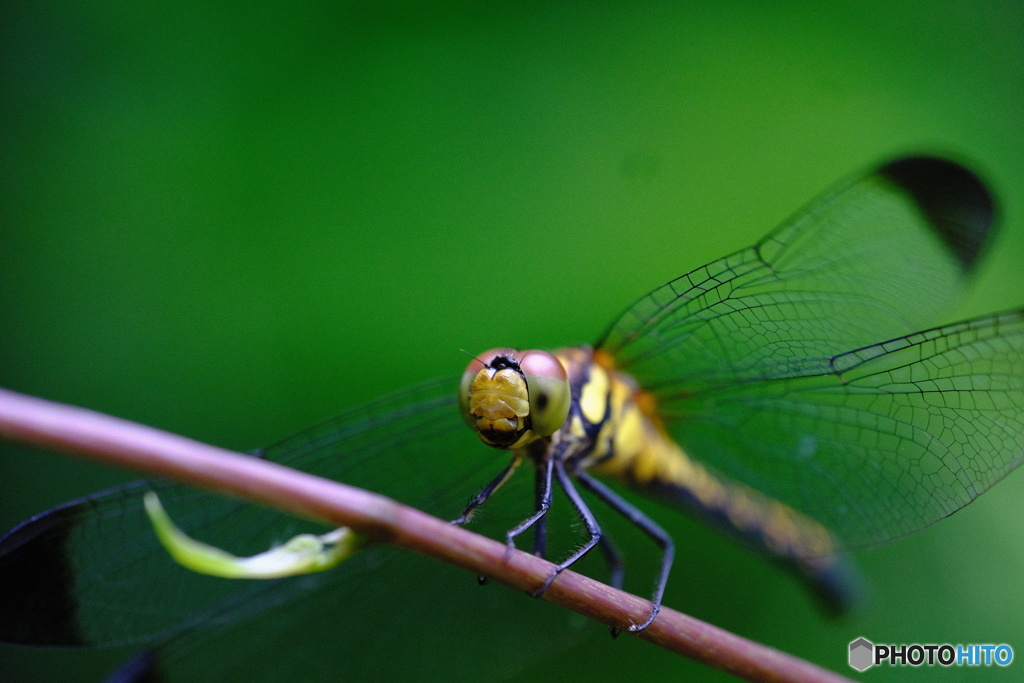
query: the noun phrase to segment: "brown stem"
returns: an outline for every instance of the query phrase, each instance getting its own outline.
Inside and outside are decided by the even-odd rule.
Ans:
[[[506,558],[507,546],[376,494],[115,417],[0,389],[0,436],[10,439],[170,478],[261,503],[297,515],[351,529],[374,540],[412,550],[532,594],[544,583],[555,565],[518,550]],[[659,646],[752,681],[848,681],[836,673],[663,607],[653,625],[636,635]],[[624,628],[643,621],[650,610],[650,602],[570,571],[563,572],[544,595],[545,599],[613,627]]]

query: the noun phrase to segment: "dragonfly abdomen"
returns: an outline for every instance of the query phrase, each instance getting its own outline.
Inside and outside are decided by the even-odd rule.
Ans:
[[[736,484],[704,483],[705,488],[700,494],[692,487],[671,481],[651,479],[642,487],[647,494],[682,508],[795,573],[830,612],[843,613],[855,602],[860,592],[860,577],[854,568],[834,550],[831,534],[822,526],[782,504]]]
[[[833,535],[822,525],[782,503],[742,484],[728,480],[691,458],[662,428],[656,417],[648,414],[650,402],[629,377],[611,369],[599,368],[606,378],[601,383],[610,408],[593,452],[583,465],[593,474],[616,479],[644,494],[683,509],[791,570],[804,580],[830,611],[843,612],[856,597],[859,579],[855,571],[837,553]]]

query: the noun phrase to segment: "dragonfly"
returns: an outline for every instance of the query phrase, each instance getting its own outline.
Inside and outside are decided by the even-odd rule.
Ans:
[[[996,204],[982,180],[958,163],[937,157],[911,156],[888,162],[834,187],[754,245],[684,274],[646,294],[623,312],[592,345],[546,351],[496,349],[474,356],[461,376],[429,382],[353,410],[256,453],[259,457],[373,490],[461,524],[474,524],[504,497],[523,510],[503,532],[510,545],[532,532],[532,551],[546,554],[559,502],[583,526],[583,541],[561,556],[546,585],[595,547],[606,562],[612,585],[623,583],[623,559],[601,527],[608,515],[621,515],[652,541],[659,560],[650,614],[631,629],[640,630],[657,618],[675,552],[672,536],[609,481],[692,514],[793,573],[825,606],[840,612],[855,599],[857,579],[845,553],[881,544],[922,529],[962,508],[1017,467],[1024,456],[1024,308],[940,326],[943,313],[965,292],[995,231]],[[336,571],[271,581],[231,582],[187,572],[167,559],[142,509],[142,492],[154,489],[181,529],[210,543],[253,554],[293,534],[300,522],[279,513],[163,480],[145,480],[92,495],[34,516],[0,538],[0,640],[23,645],[77,647],[141,643],[157,645],[123,669],[121,681],[159,674],[169,679],[276,679],[294,671],[295,659],[255,665],[245,658],[284,639],[284,621],[265,616],[295,610],[332,612],[331,619],[365,625],[373,615],[353,608],[356,594],[425,587],[387,584],[388,567],[407,562],[380,549],[358,553]],[[339,674],[329,655],[340,637],[334,627],[306,628],[299,658],[326,677]],[[192,656],[203,649],[224,654],[217,662]],[[263,619],[259,637],[240,625]],[[534,490],[514,489],[526,479]],[[533,466],[533,478],[516,471]]]

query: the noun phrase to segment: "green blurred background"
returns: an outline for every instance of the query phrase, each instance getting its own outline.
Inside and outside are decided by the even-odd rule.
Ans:
[[[704,3],[522,3],[497,9],[474,3],[167,4],[4,2],[0,18],[0,386],[122,416],[230,448],[250,450],[380,394],[441,374],[460,372],[467,351],[502,345],[550,347],[592,341],[627,303],[667,279],[749,244],[835,180],[906,151],[944,152],[970,163],[989,179],[1001,200],[1006,223],[972,296],[949,319],[1024,305],[1024,5],[1018,2]],[[668,605],[845,673],[847,642],[862,635],[876,642],[1009,642],[1024,658],[1024,475],[1017,473],[963,512],[909,539],[856,556],[873,589],[859,613],[838,622],[824,619],[786,577],[685,519],[666,520],[680,547]],[[526,654],[514,680],[724,678],[629,637],[612,642],[600,626],[584,625],[579,643],[538,658]],[[55,504],[131,477],[120,471],[0,444],[0,528]],[[29,681],[95,681],[126,652],[69,653],[0,647],[1,675]],[[418,663],[398,645],[381,673],[415,679]],[[978,679],[994,671],[929,671],[938,680]],[[483,652],[465,677],[498,678]],[[497,639],[515,615],[495,614]],[[879,669],[872,678],[894,680],[909,672]]]

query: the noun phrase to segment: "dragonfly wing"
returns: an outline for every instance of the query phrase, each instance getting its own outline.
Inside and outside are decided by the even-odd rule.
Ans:
[[[827,526],[846,548],[870,546],[916,531],[962,508],[1024,460],[1024,314],[1023,310],[972,320],[906,336],[834,357],[827,372],[800,377],[748,382],[699,393],[677,401],[672,433],[690,454],[712,468],[798,510]]]
[[[193,537],[240,555],[256,554],[301,532],[325,530],[312,523],[257,506],[169,482],[148,480],[100,493],[41,514],[0,538],[0,639],[24,644],[73,646],[140,642],[211,622],[231,621],[289,600],[324,583],[341,580],[347,569],[272,581],[230,581],[195,574],[174,564],[156,540],[142,507],[142,493],[155,489],[175,523]],[[485,450],[464,426],[455,407],[457,382],[435,382],[358,409],[266,449],[261,455],[299,469],[365,487],[443,516],[454,517],[484,478],[474,473],[494,463],[480,453]]]
[[[196,624],[212,609],[227,609],[226,604],[238,600],[237,611],[243,615],[247,605],[260,605],[285,583],[269,586],[220,583],[174,565],[157,541],[141,506],[143,492],[154,490],[173,507],[172,516],[192,508],[204,510],[212,524],[233,524],[241,506],[162,481],[142,481],[82,499],[46,512],[18,526],[0,540],[0,638],[7,642],[30,645],[79,646],[131,643],[170,634],[185,626]],[[193,519],[182,523],[201,536],[205,529]]]
[[[714,262],[670,282],[638,301],[615,322],[596,346],[612,355],[616,365],[636,378],[644,388],[664,400],[738,382],[827,371],[833,355],[938,324],[938,315],[957,299],[993,229],[994,204],[979,178],[953,162],[927,157],[912,157],[889,163],[824,195],[754,246]]]
[[[519,592],[500,585],[479,586],[472,576],[432,560],[384,546],[375,551],[356,555],[351,561],[363,563],[362,571],[347,571],[343,583],[329,583],[299,595],[282,607],[264,611],[250,619],[185,633],[145,655],[131,681],[171,681],[224,683],[228,681],[348,681],[381,680],[383,671],[387,680],[470,682],[506,676],[584,637],[602,637],[606,635],[589,621],[545,601],[531,600]]]

